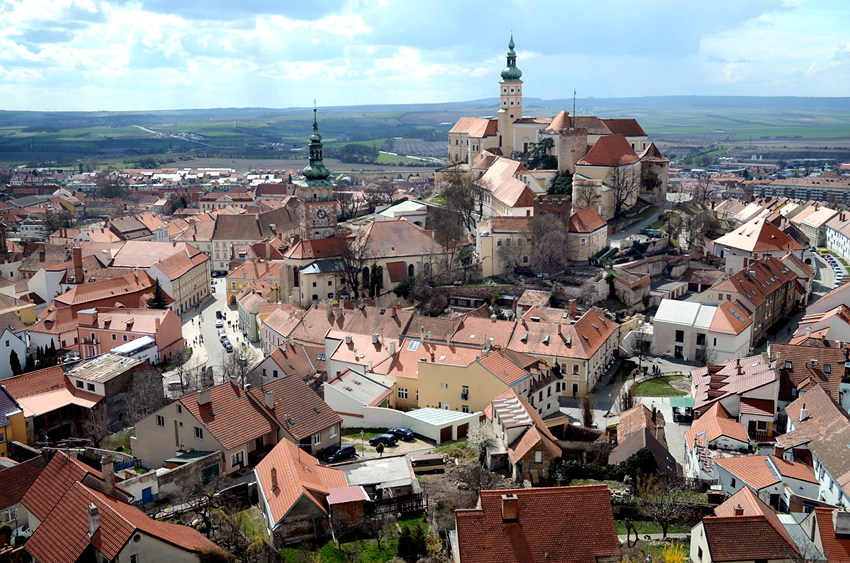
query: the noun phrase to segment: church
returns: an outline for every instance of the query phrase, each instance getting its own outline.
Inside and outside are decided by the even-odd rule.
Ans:
[[[562,111],[552,118],[523,117],[522,72],[518,67],[514,41],[512,36],[508,46],[506,67],[502,70],[499,85],[499,106],[496,117],[462,118],[449,131],[448,148],[450,167],[467,172],[484,191],[484,216],[533,216],[533,199],[546,193],[556,176],[568,172],[573,176],[572,211],[595,205],[602,218],[610,219],[623,207],[627,209],[635,204],[638,197],[656,205],[666,200],[669,162],[661,153],[635,119],[601,119],[595,116],[572,116],[566,111]],[[523,162],[532,146],[548,139],[552,142],[549,155],[557,158],[557,170],[529,170]],[[623,194],[623,182],[630,183],[627,194]],[[624,200],[618,205],[616,199]]]

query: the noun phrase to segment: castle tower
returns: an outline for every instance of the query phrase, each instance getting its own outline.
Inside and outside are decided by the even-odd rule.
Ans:
[[[310,138],[310,149],[309,164],[301,171],[306,179],[295,182],[296,197],[299,203],[299,232],[301,240],[319,239],[332,237],[336,234],[337,226],[337,203],[334,197],[334,183],[329,180],[330,172],[323,163],[323,149],[322,138],[318,131],[317,118],[317,109],[314,107],[314,115],[313,132]]]
[[[507,67],[501,72],[500,91],[500,106],[498,112],[498,126],[500,138],[499,146],[504,155],[510,155],[515,150],[513,123],[522,116],[522,83],[521,79],[522,71],[516,67],[516,53],[514,49],[515,45],[512,36],[508,45],[509,49],[507,53]]]

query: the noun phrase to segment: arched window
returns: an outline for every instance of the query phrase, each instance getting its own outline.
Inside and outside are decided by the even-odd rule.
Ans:
[[[408,277],[414,277],[415,273],[414,265],[412,264],[411,263],[408,267]]]
[[[368,288],[370,284],[370,274],[369,269],[368,267],[364,267],[362,271],[362,279],[361,284],[363,288]]]

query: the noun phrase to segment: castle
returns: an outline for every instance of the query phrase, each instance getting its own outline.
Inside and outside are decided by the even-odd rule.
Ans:
[[[526,197],[516,199],[520,201],[545,193],[557,174],[568,172],[573,175],[573,211],[593,205],[606,220],[613,217],[618,207],[616,200],[622,197],[622,188],[615,188],[625,177],[637,185],[622,204],[627,208],[635,204],[638,196],[651,203],[662,203],[666,198],[669,163],[635,119],[601,119],[595,116],[573,116],[562,110],[554,118],[522,117],[522,72],[518,67],[514,41],[512,36],[508,46],[506,68],[501,72],[499,106],[496,118],[461,118],[449,132],[449,162],[468,171],[488,193],[487,197],[493,205],[485,205],[485,215],[532,215],[528,206],[518,207],[513,202],[497,201],[499,191],[516,193],[518,189],[504,190],[485,177],[488,169],[498,162],[501,168],[512,170],[510,175],[500,174],[501,181],[522,182],[528,187]],[[545,139],[551,139],[550,155],[557,158],[557,170],[529,170],[519,161],[529,152],[529,148]]]

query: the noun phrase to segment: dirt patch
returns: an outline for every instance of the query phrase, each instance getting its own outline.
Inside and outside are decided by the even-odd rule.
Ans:
[[[676,389],[690,394],[692,383],[690,377],[682,377],[682,378],[671,381],[670,385]]]

